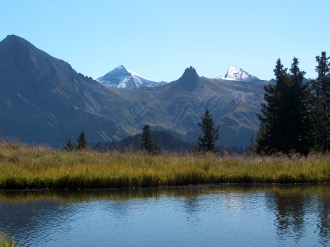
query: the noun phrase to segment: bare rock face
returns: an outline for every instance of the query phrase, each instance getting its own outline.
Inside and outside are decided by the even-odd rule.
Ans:
[[[189,91],[197,90],[196,89],[196,87],[198,83],[199,77],[195,69],[191,66],[188,68],[186,68],[183,74],[179,79],[178,81],[179,81],[183,88]]]

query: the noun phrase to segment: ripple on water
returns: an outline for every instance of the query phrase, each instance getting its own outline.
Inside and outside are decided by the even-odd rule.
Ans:
[[[193,187],[153,192],[149,191],[125,192],[102,192],[72,195],[72,197],[62,195],[37,197],[31,200],[11,200],[10,198],[0,201],[0,227],[2,231],[14,233],[15,238],[24,246],[167,246],[325,246],[329,245],[330,233],[330,211],[329,186],[321,188],[311,186],[275,187],[234,187],[214,186],[212,187]]]

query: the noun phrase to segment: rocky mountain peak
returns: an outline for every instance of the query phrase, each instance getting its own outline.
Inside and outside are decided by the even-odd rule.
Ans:
[[[31,43],[30,43],[24,39],[18,36],[14,35],[7,35],[7,37],[6,38],[2,40],[0,44],[2,45],[9,44],[20,44],[18,43],[25,44],[30,44],[31,46]]]
[[[129,73],[129,71],[122,65],[120,65],[116,67],[113,71],[119,71],[123,73],[124,72],[125,73]]]
[[[238,67],[229,67],[224,75],[219,77],[219,79],[237,81],[255,81],[260,79],[250,74],[242,69]]]
[[[123,65],[120,65],[103,76],[98,78],[98,82],[107,87],[126,88],[152,87],[154,87],[166,84],[165,82],[157,82],[150,80],[147,79],[133,72],[126,69]]]
[[[199,77],[195,69],[191,66],[187,68],[186,68],[183,74],[179,79],[178,82],[179,80],[180,86],[181,84],[183,88],[190,91],[195,90],[196,88],[197,82],[198,84]]]
[[[196,81],[196,78],[197,80],[199,76],[198,75],[194,67],[190,66],[191,67],[186,68],[183,74],[180,79],[185,80]]]

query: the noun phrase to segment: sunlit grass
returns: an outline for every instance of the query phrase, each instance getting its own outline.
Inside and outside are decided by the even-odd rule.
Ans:
[[[288,157],[284,156],[272,157],[251,156],[241,157],[220,157],[213,155],[197,155],[189,154],[182,156],[171,154],[154,156],[135,153],[128,153],[122,154],[117,152],[101,153],[90,151],[74,152],[58,151],[46,148],[34,148],[17,144],[1,142],[0,147],[0,189],[73,189],[149,187],[172,186],[195,184],[224,183],[317,183],[330,182],[330,155],[312,155],[308,157]]]
[[[14,239],[10,236],[8,234],[2,233],[0,231],[0,247],[14,247],[16,246],[15,243]]]

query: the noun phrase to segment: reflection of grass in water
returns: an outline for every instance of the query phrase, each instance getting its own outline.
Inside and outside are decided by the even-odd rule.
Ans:
[[[183,197],[185,198],[201,196],[209,194],[217,194],[221,193],[225,194],[232,193],[242,194],[259,193],[265,193],[276,194],[280,196],[288,197],[300,195],[305,195],[325,197],[329,197],[330,193],[330,186],[326,185],[243,185],[204,185],[202,186],[195,186],[173,187],[161,188],[139,189],[96,190],[74,191],[55,191],[51,190],[45,191],[6,191],[0,192],[0,202],[18,203],[42,200],[52,200],[63,203],[81,202],[103,200],[111,200],[115,201],[122,200],[138,199],[168,197]]]
[[[271,192],[275,193],[279,196],[285,196],[287,197],[299,195],[317,196],[324,197],[330,197],[330,186],[327,184],[321,184],[317,185],[289,185],[273,186]]]
[[[3,233],[0,232],[0,247],[15,247],[15,242],[13,238],[7,234]]]
[[[31,148],[16,144],[0,143],[0,189],[38,189],[45,188],[64,189],[119,188],[175,186],[194,184],[226,183],[311,183],[330,182],[330,159],[329,155],[310,156],[306,158],[296,157],[289,158],[284,156],[274,157],[220,157],[212,155],[201,156],[193,155],[180,156],[176,155],[167,155],[151,156],[134,153],[121,154],[116,152],[106,153],[99,153],[90,151],[76,152],[57,151],[45,148]]]

